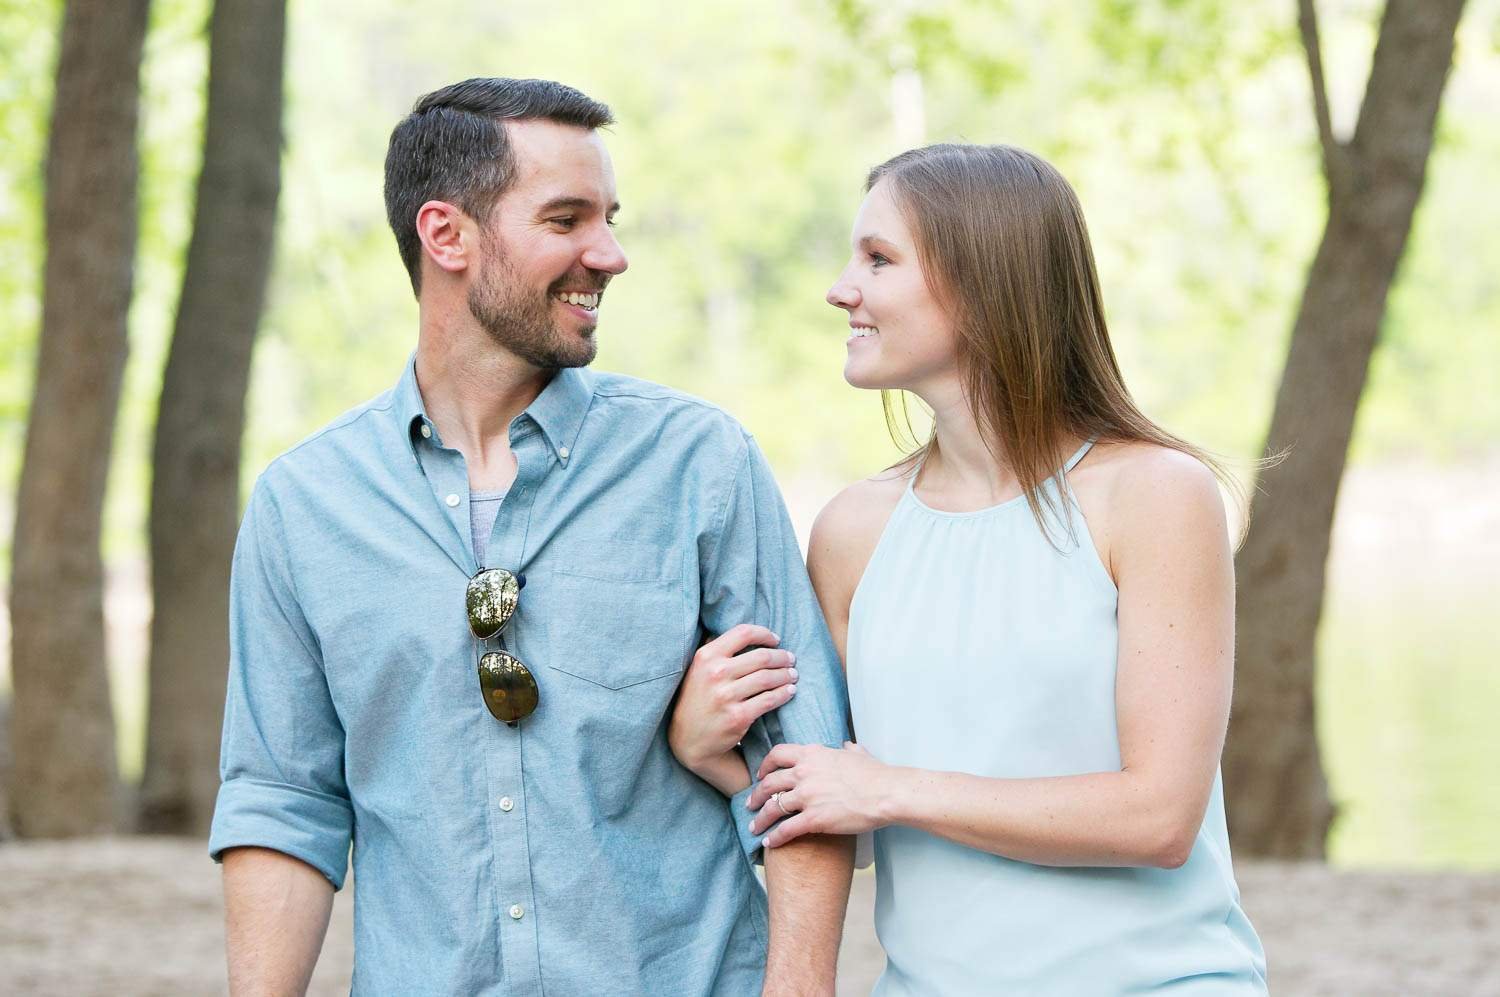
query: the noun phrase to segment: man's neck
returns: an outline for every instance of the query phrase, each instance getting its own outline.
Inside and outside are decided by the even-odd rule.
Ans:
[[[514,478],[515,465],[508,434],[509,424],[535,400],[556,373],[537,369],[498,345],[479,329],[468,335],[430,334],[424,322],[416,357],[416,381],[428,415],[445,445],[459,450],[466,459],[471,487],[484,490],[501,490]]]

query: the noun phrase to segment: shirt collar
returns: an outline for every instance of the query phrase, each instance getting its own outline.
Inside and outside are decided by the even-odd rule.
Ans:
[[[562,368],[558,372],[522,415],[535,422],[561,462],[567,462],[592,401],[594,389],[594,374],[583,368]],[[415,457],[417,441],[425,425],[433,435],[437,432],[428,415],[416,380],[414,352],[408,360],[402,375],[394,390],[394,404],[400,425],[404,428],[407,442]]]
[[[416,442],[424,426],[432,427],[416,381],[415,368],[416,355],[413,351],[406,364],[401,377],[394,389],[393,403],[398,420],[414,458],[417,458]],[[428,428],[430,433],[435,433],[435,429]]]
[[[560,461],[566,465],[593,399],[594,389],[594,373],[584,368],[561,368],[525,412],[540,428]]]

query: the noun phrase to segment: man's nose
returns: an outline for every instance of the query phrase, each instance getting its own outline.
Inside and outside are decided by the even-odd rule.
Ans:
[[[580,261],[586,267],[591,270],[607,272],[612,275],[623,273],[628,267],[628,260],[612,230],[607,227],[602,227],[602,232],[587,248]]]

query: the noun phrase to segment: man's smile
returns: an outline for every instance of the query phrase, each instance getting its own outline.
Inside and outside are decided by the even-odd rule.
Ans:
[[[567,291],[557,291],[552,294],[553,299],[567,305],[576,307],[590,314],[596,312],[603,293],[602,290],[589,292]]]

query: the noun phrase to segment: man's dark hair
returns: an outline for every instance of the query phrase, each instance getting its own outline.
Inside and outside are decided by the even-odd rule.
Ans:
[[[434,199],[448,201],[483,223],[497,199],[515,182],[516,162],[503,123],[508,120],[542,119],[595,130],[615,122],[609,107],[557,82],[534,79],[474,78],[439,89],[420,98],[391,134],[385,165],[384,193],[387,215],[415,293],[420,293],[421,245],[416,229],[416,213],[423,203]]]

